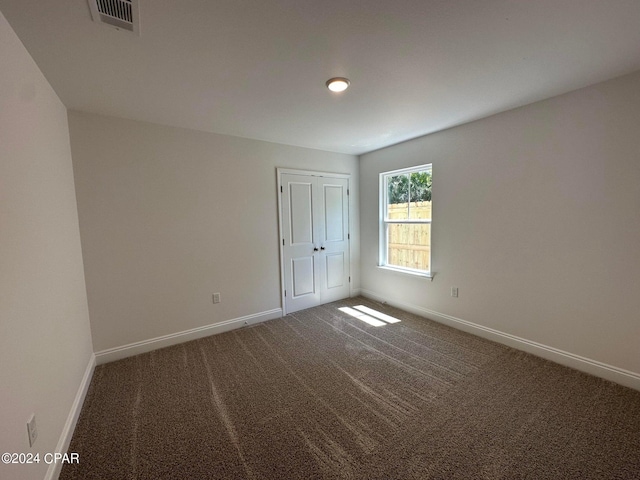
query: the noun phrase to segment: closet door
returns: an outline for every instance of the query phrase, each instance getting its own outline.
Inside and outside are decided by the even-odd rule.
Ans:
[[[287,313],[347,297],[350,295],[349,278],[348,179],[300,174],[282,173],[280,177],[281,193],[281,203],[282,253],[285,309]]]
[[[283,247],[285,298],[286,309],[287,313],[314,306],[320,303],[318,260],[317,215],[315,204],[317,200],[316,195],[315,177],[289,174],[282,174],[281,179],[282,190],[281,194]]]
[[[348,180],[344,178],[337,178],[317,177],[317,189],[320,206],[319,227],[318,231],[319,245],[318,257],[319,261],[320,290],[321,304],[349,297],[350,293],[349,276],[349,237],[348,204]]]

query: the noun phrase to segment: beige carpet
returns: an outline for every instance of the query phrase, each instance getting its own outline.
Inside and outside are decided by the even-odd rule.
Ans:
[[[80,465],[64,465],[60,479],[366,479],[640,479],[640,393],[359,297],[313,308],[255,326],[175,346],[97,367],[69,451],[80,453]],[[374,327],[337,309],[346,306],[365,305],[401,321]]]

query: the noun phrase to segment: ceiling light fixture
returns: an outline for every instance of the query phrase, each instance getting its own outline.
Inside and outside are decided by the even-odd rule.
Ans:
[[[345,90],[350,86],[350,82],[347,78],[339,77],[330,78],[326,83],[327,88],[333,92],[341,92]]]

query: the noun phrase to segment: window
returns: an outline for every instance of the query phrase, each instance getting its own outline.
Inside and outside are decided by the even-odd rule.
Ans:
[[[431,239],[432,217],[432,164],[412,168],[380,173],[380,266],[410,273],[431,276]]]

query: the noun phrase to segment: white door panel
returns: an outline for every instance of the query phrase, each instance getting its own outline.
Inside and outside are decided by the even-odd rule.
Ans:
[[[312,185],[309,183],[292,183],[289,184],[289,201],[290,223],[290,239],[292,245],[308,244],[313,243],[313,226],[312,193]]]
[[[281,205],[282,255],[285,298],[285,309],[287,313],[347,297],[350,293],[349,278],[348,179],[326,176],[284,173],[280,175],[281,195]]]
[[[325,242],[334,241],[344,241],[345,224],[344,220],[343,207],[344,188],[340,185],[324,185],[324,219],[325,233],[324,238]]]
[[[292,294],[293,297],[296,298],[315,293],[315,272],[314,259],[313,255],[308,257],[291,259]]]
[[[327,274],[327,281],[326,288],[329,289],[344,287],[344,253],[339,252],[332,254],[325,254],[325,266]]]

